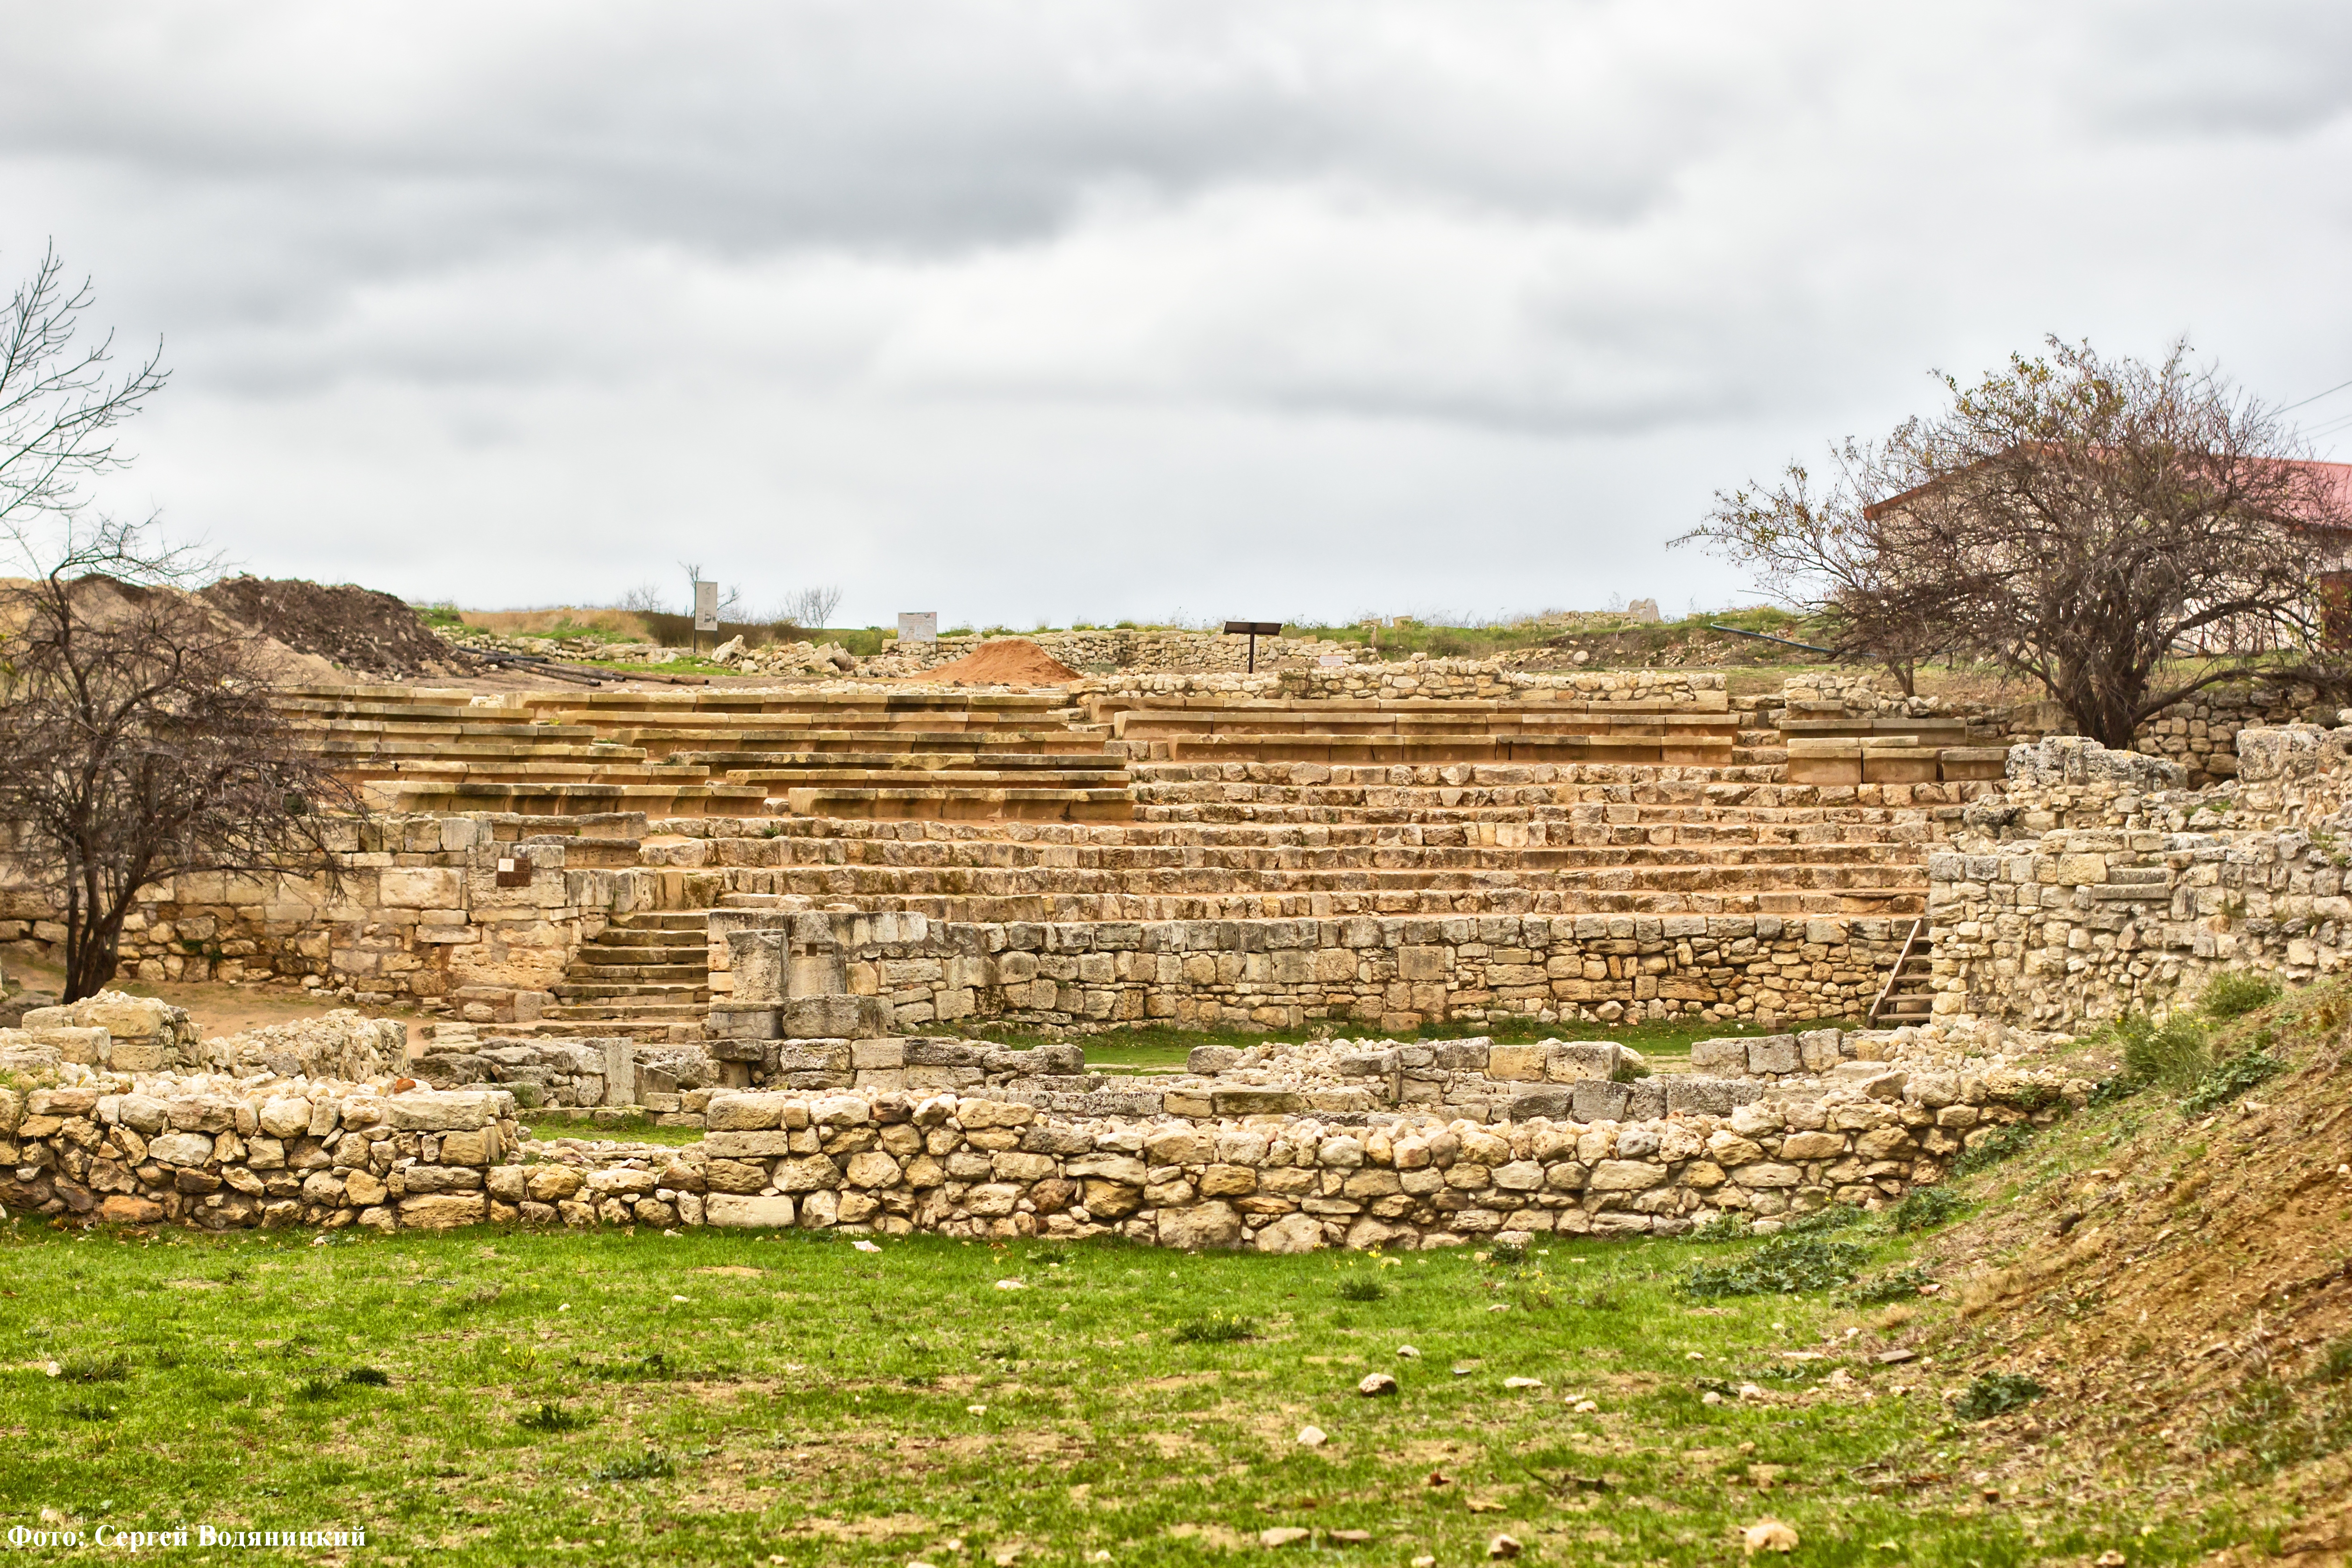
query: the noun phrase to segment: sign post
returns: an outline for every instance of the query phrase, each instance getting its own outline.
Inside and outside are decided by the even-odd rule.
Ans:
[[[938,612],[900,612],[898,616],[898,640],[902,643],[936,643],[938,629]]]
[[[719,586],[716,583],[697,579],[694,584],[694,630],[698,640],[700,634],[707,632],[715,634],[719,628]]]
[[[1229,621],[1223,624],[1223,632],[1227,635],[1247,635],[1249,638],[1247,662],[1247,672],[1255,674],[1255,643],[1256,636],[1280,637],[1283,623]]]

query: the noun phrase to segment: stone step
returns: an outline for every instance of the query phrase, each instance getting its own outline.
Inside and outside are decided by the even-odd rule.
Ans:
[[[1596,762],[1625,765],[1726,765],[1731,762],[1732,743],[1728,736],[1517,735],[1407,737],[1353,737],[1299,732],[1232,736],[1216,734],[1127,742],[1131,759],[1216,763],[1231,761],[1308,763],[1328,764],[1403,766],[1454,763],[1554,764]]]
[[[950,784],[918,788],[791,788],[785,797],[793,816],[880,819],[1045,821],[1124,820],[1134,816],[1134,798],[1124,789],[1062,788],[961,788]]]
[[[999,771],[982,768],[933,768],[912,766],[897,769],[834,769],[828,768],[729,770],[727,782],[764,786],[772,794],[802,788],[845,792],[874,788],[927,789],[943,786],[960,790],[1114,790],[1131,805],[1131,797],[1126,794],[1127,776],[1122,771],[1038,770]]]
[[[699,987],[707,986],[709,973],[707,947],[691,959],[674,963],[607,963],[586,953],[585,949],[567,966],[565,984],[604,986],[667,985],[683,984]]]
[[[1832,915],[1896,917],[1917,915],[1925,909],[1926,888],[1905,889],[1804,890],[1761,894],[1724,890],[1699,897],[1673,892],[1555,890],[1538,896],[1525,889],[1448,890],[1414,892],[1193,895],[1035,893],[1022,895],[931,896],[872,893],[860,896],[860,906],[882,911],[911,911],[950,922],[1097,921],[1230,919],[1251,920],[1508,913],[1558,916],[1587,914]]]
[[[708,1002],[709,994],[707,984],[614,983],[609,984],[565,979],[553,985],[552,992],[566,1005],[576,1005],[590,1002],[615,1005],[638,1003],[677,1005]]]

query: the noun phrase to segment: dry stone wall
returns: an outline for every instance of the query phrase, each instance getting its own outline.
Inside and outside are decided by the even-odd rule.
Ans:
[[[537,1018],[583,936],[593,934],[612,914],[641,907],[658,895],[654,877],[643,869],[569,863],[594,841],[536,832],[520,816],[476,814],[460,816],[394,816],[330,826],[341,879],[203,874],[182,876],[143,896],[124,922],[122,976],[150,982],[292,981],[373,1006],[402,1000],[484,1024]],[[45,895],[19,889],[0,895],[0,941],[54,950],[65,941],[60,913]],[[611,825],[583,818],[580,832]],[[501,866],[527,868],[502,878]]]
[[[2238,775],[2226,786],[2187,791],[2179,765],[2068,736],[2011,750],[2008,795],[1970,806],[1954,850],[1930,857],[1931,964],[1937,1023],[1947,1030],[1968,1031],[1990,1023],[2065,1031],[2139,1008],[2161,1014],[2224,969],[2252,968],[2299,983],[2342,970],[2352,941],[2352,898],[2347,898],[2350,730],[2244,730],[2237,738]]]
[[[122,1223],[436,1229],[477,1223],[831,1227],[974,1237],[1121,1235],[1151,1245],[1298,1252],[1326,1246],[1441,1247],[1496,1234],[1675,1235],[1724,1213],[1775,1221],[1832,1202],[1879,1205],[1940,1175],[1952,1155],[2000,1125],[2053,1115],[2090,1088],[1984,1074],[1910,1072],[1879,1064],[1815,1094],[1782,1094],[1728,1110],[1643,1121],[1537,1119],[1495,1123],[1417,1110],[1345,1121],[1311,1115],[1142,1120],[1065,1118],[1017,1100],[905,1092],[711,1092],[702,1103],[706,1137],[679,1150],[525,1142],[507,1093],[409,1090],[336,1082],[111,1075],[67,1067],[61,1081],[0,1090],[0,1204],[12,1211]]]
[[[954,924],[908,915],[748,910],[713,914],[729,949],[729,991],[711,1009],[714,1040],[919,1033],[932,1025],[989,1018],[1032,1027],[1100,1028],[1150,1022],[1180,1027],[1305,1028],[1320,1020],[1361,1020],[1389,1033],[1428,1023],[1512,1019],[1600,1021],[1687,1015],[1704,1017],[1841,1016],[1868,1005],[1910,924],[1883,918],[1665,915],[1393,917],[1324,920]],[[850,1029],[803,1014],[869,1003],[875,1026]]]

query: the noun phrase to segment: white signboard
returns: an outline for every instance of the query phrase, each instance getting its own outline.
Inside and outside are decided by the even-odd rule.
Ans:
[[[698,581],[695,583],[694,629],[698,632],[716,632],[719,628],[719,586],[715,582]]]
[[[902,612],[898,615],[898,639],[903,643],[931,643],[938,639],[938,612],[915,613]]]

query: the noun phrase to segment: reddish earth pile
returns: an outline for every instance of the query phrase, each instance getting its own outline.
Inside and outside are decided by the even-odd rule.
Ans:
[[[240,623],[299,652],[327,659],[350,675],[392,679],[465,673],[474,666],[425,626],[412,607],[393,595],[351,585],[328,586],[299,580],[271,580],[238,575],[203,589],[202,598]]]
[[[988,640],[971,655],[906,679],[931,682],[952,681],[978,684],[1024,685],[1058,685],[1082,679],[1079,673],[1055,660],[1033,641],[1016,637]]]

